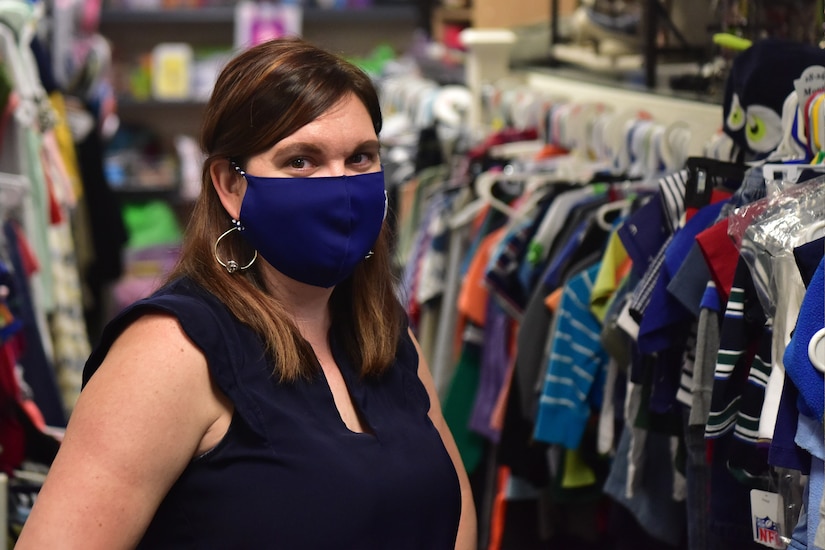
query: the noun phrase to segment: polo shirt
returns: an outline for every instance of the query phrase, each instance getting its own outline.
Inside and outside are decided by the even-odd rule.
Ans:
[[[535,431],[535,440],[560,444],[569,449],[578,448],[592,409],[600,409],[608,356],[600,344],[601,325],[589,308],[589,300],[595,278],[599,268],[598,263],[571,278],[565,286],[557,314],[558,318],[552,340],[551,351],[540,399]]]
[[[678,270],[693,244],[696,236],[716,219],[725,202],[721,201],[703,207],[679,230],[675,233],[664,254],[663,261],[663,268],[653,289],[648,307],[640,323],[640,329],[637,342],[641,353],[652,353],[666,349],[675,343],[674,338],[683,337],[685,333],[674,330],[675,326],[682,326],[693,318],[691,313],[666,289],[672,277]]]
[[[808,416],[821,419],[825,413],[825,379],[822,372],[813,366],[808,355],[808,345],[813,335],[825,326],[825,277],[823,277],[824,259],[819,265],[804,296],[797,320],[796,326],[784,354],[784,361],[786,372],[799,391],[799,411]]]

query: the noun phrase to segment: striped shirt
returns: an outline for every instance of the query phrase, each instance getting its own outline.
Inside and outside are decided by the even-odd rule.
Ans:
[[[551,349],[539,405],[534,435],[535,439],[551,444],[559,444],[569,449],[578,448],[592,409],[598,410],[601,405],[608,356],[600,342],[601,324],[591,311],[589,305],[594,281],[600,267],[599,262],[571,278],[563,288],[562,295],[557,313],[554,332],[551,336]]]
[[[719,350],[716,364],[710,414],[706,428],[706,437],[711,438],[719,437],[733,430],[735,438],[745,443],[755,445],[758,440],[759,419],[772,363],[771,344],[772,340],[771,325],[756,295],[750,272],[745,261],[740,259],[734,277],[734,281],[722,321]]]

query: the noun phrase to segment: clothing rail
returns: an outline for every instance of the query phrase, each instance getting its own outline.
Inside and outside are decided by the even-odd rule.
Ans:
[[[663,124],[683,123],[687,125],[690,131],[691,139],[688,145],[688,155],[702,155],[705,146],[713,135],[721,128],[723,120],[722,106],[661,95],[649,92],[628,90],[574,80],[534,71],[524,71],[523,76],[527,85],[538,89],[551,91],[556,95],[573,97],[577,102],[596,101],[610,105],[618,110],[633,109],[642,109],[650,114],[654,120]]]

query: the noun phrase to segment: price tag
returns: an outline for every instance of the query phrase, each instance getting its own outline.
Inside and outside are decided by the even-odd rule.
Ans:
[[[751,500],[752,521],[754,541],[767,547],[781,549],[786,548],[780,536],[783,532],[782,518],[783,502],[779,494],[753,489],[750,494]]]
[[[794,80],[794,88],[797,92],[798,104],[803,112],[809,98],[817,92],[821,90],[825,90],[825,67],[821,66],[810,66],[803,71],[799,78]]]

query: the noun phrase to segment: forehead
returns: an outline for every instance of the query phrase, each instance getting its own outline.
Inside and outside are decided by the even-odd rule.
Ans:
[[[286,141],[296,137],[311,135],[318,138],[323,138],[335,136],[339,134],[361,134],[368,133],[374,136],[375,132],[372,119],[367,109],[357,96],[350,94],[340,100],[334,105],[314,120],[299,129],[282,141]]]

